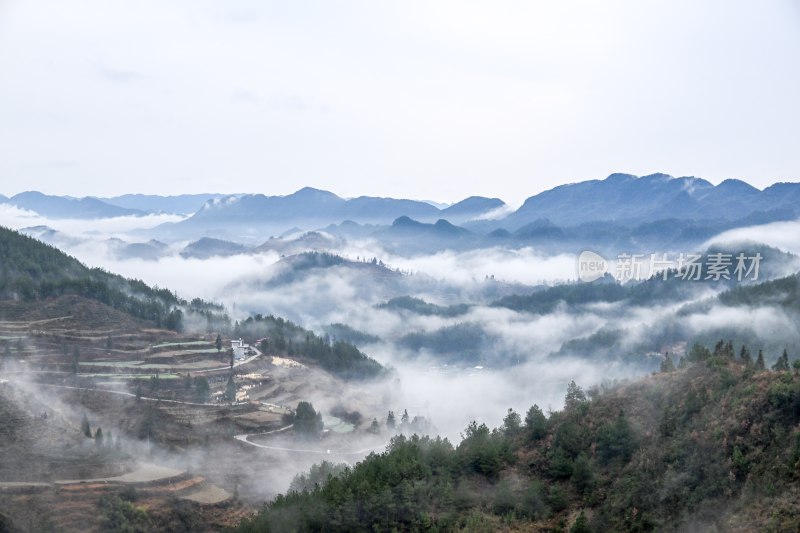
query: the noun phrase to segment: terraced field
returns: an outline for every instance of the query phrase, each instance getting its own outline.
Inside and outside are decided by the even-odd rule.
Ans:
[[[165,524],[175,520],[182,521],[184,512],[195,518],[187,531],[215,531],[234,524],[251,511],[232,498],[231,494],[223,489],[207,482],[205,478],[178,471],[170,471],[151,465],[144,465],[141,469],[119,477],[84,481],[62,481],[50,484],[39,483],[18,484],[0,483],[0,505],[4,513],[16,526],[31,531],[46,531],[52,529],[68,532],[99,532],[107,530],[105,496],[114,496],[121,499],[129,499],[134,506],[146,512],[154,522]]]
[[[228,354],[215,348],[216,333],[184,335],[159,329],[93,301],[71,296],[35,303],[3,302],[0,311],[0,492],[0,514],[9,517],[17,527],[33,531],[47,531],[57,524],[57,531],[103,531],[104,505],[134,505],[162,523],[181,523],[174,531],[196,531],[192,517],[201,517],[212,531],[234,522],[273,495],[285,489],[296,472],[309,468],[321,455],[291,453],[265,442],[236,440],[236,435],[263,434],[287,426],[283,419],[303,399],[330,411],[337,403],[365,405],[364,395],[348,397],[340,380],[310,363],[293,360],[284,354],[257,355],[231,364]],[[359,428],[328,416],[327,446],[337,450],[350,449],[349,432],[357,433]],[[236,390],[236,402],[225,396],[231,380]],[[131,495],[132,487],[136,493],[135,501],[118,503]],[[92,438],[84,433],[84,416]],[[102,428],[102,442],[93,437]],[[286,446],[292,448],[290,428]]]

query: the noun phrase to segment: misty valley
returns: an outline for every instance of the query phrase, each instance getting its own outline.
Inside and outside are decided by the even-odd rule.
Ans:
[[[63,197],[31,192],[0,199],[0,531],[793,531],[798,521],[800,461],[800,212],[800,184],[779,184],[762,191],[732,180],[715,186],[701,179],[613,174],[607,178],[556,187],[511,208],[498,199],[475,197],[447,206],[405,199],[362,197],[349,199],[308,187],[286,196],[230,195]]]

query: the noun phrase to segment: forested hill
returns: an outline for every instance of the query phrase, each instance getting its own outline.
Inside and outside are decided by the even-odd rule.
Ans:
[[[635,382],[585,392],[573,382],[568,386],[564,410],[547,415],[534,405],[523,418],[511,410],[497,430],[471,423],[457,447],[443,439],[394,437],[386,453],[376,454],[335,476],[320,479],[313,469],[301,492],[291,492],[267,504],[255,517],[240,524],[238,532],[291,531],[602,531],[797,531],[800,521],[800,364],[783,355],[772,370],[764,369],[762,358],[721,341],[713,351],[698,346],[676,367],[667,357],[659,373]],[[337,471],[323,466],[317,473]]]
[[[236,324],[232,331],[230,321],[223,307],[197,299],[189,301],[180,298],[168,289],[154,288],[139,280],[132,280],[98,269],[90,269],[74,258],[51,246],[19,233],[0,227],[0,317],[2,317],[2,300],[22,300],[30,302],[63,295],[76,295],[95,300],[158,326],[181,331],[188,320],[205,330],[231,333],[236,337],[243,336],[251,342],[269,337],[273,345],[262,347],[294,357],[303,358],[344,379],[365,379],[381,376],[386,371],[378,362],[359,351],[355,346],[346,342],[332,342],[281,318],[256,316]]]
[[[157,326],[178,330],[182,329],[184,313],[199,315],[205,320],[218,326],[229,322],[222,307],[196,299],[190,302],[179,298],[169,290],[151,287],[139,280],[127,279],[100,269],[90,269],[74,258],[49,245],[6,228],[0,227],[0,300],[19,300],[32,301],[69,294],[77,295],[96,300],[141,319],[150,321]]]
[[[236,322],[233,331],[234,337],[242,337],[251,342],[259,341],[262,352],[267,353],[276,352],[311,362],[344,379],[370,379],[386,375],[388,371],[379,363],[362,352],[350,342],[334,341],[327,336],[321,337],[283,318],[258,314],[241,322]]]

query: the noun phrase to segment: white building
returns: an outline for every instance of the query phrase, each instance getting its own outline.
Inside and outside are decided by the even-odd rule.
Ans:
[[[246,345],[241,338],[237,340],[231,340],[231,346],[235,359],[244,359],[251,350],[250,346],[247,343]]]

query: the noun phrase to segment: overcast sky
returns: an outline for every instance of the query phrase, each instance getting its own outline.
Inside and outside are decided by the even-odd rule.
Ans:
[[[346,196],[377,195],[451,201],[476,193],[514,202],[561,183],[602,177],[614,171],[702,176],[715,183],[733,176],[763,187],[777,181],[800,181],[800,2],[792,0],[742,1],[525,1],[269,2],[262,0],[184,0],[86,1],[0,0],[0,192],[7,195],[30,189],[80,196],[128,193],[239,192],[286,194],[308,184]]]

